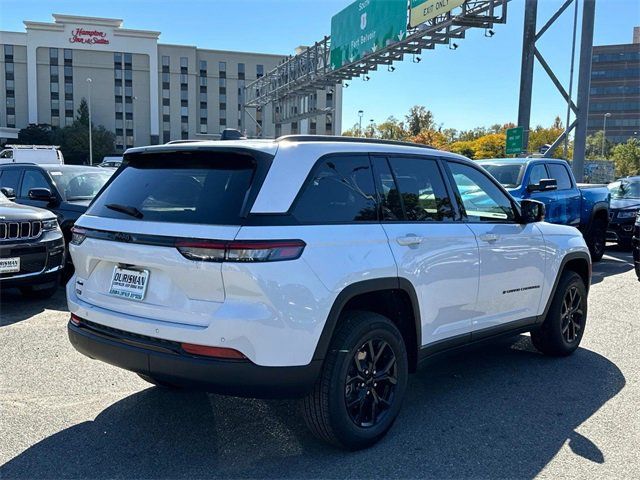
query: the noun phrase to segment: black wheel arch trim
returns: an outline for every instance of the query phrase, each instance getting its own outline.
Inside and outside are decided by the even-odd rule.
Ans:
[[[565,270],[568,263],[574,260],[582,260],[586,263],[588,270],[588,281],[585,286],[588,294],[590,288],[592,269],[590,255],[586,252],[579,251],[581,252],[569,252],[563,259],[556,275],[552,289],[546,303],[544,311],[538,318],[538,324],[542,323],[546,317],[553,301],[560,279]]]
[[[417,348],[419,350],[421,346],[421,320],[419,304],[417,294],[413,286],[409,280],[401,277],[384,277],[374,279],[361,281],[350,284],[341,291],[336,298],[331,308],[327,318],[313,356],[313,360],[324,360],[329,348],[330,343],[342,312],[350,300],[360,295],[379,291],[390,290],[400,290],[405,292],[409,297],[413,309]]]
[[[594,204],[590,216],[588,224],[584,226],[583,234],[587,235],[591,233],[595,222],[596,217],[600,212],[604,211],[607,225],[605,225],[605,229],[607,228],[609,221],[609,206],[608,202],[602,201]]]

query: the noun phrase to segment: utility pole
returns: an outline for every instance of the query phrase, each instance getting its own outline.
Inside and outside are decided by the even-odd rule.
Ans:
[[[576,118],[576,128],[574,140],[573,171],[577,181],[579,182],[583,181],[584,173],[584,162],[586,150],[586,140],[591,72],[595,11],[595,0],[583,0],[582,32],[581,36],[580,61],[578,79],[578,89],[577,104],[578,110]]]
[[[88,85],[88,105],[89,127],[89,164],[93,166],[92,138],[92,128],[91,105],[91,93],[92,79],[87,77],[86,81]]]
[[[610,113],[605,113],[603,117],[603,131],[602,146],[601,153],[602,159],[605,159],[605,152],[606,134],[606,130],[607,118],[611,117],[613,115]]]
[[[523,128],[523,148],[528,151],[528,143],[530,124],[533,79],[537,20],[537,12],[538,0],[526,0],[525,7],[522,56],[520,86],[520,96],[518,114],[518,126]]]

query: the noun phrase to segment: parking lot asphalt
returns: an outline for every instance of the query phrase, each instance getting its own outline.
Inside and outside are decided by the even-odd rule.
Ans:
[[[640,285],[633,270],[631,254],[613,250],[594,269],[587,328],[580,348],[571,358],[549,359],[535,352],[527,335],[438,360],[412,376],[403,409],[394,427],[382,441],[368,450],[351,453],[328,447],[311,437],[297,413],[297,401],[269,401],[170,391],[153,387],[133,374],[81,356],[69,344],[66,334],[67,314],[63,288],[49,301],[28,301],[11,292],[3,294],[0,305],[0,478],[347,478],[640,478]]]

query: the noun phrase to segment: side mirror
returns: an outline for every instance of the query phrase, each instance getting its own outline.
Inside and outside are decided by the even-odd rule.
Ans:
[[[557,189],[557,179],[541,179],[538,184],[532,184],[527,187],[529,192],[542,191],[551,191]]]
[[[28,199],[33,200],[51,202],[56,199],[52,194],[50,190],[46,188],[34,188],[29,190],[28,195]]]
[[[522,224],[526,224],[544,221],[545,215],[545,207],[544,203],[536,200],[528,199],[524,199],[520,202],[521,210],[521,217],[520,219]]]
[[[16,197],[14,189],[9,187],[2,187],[0,190],[4,196],[8,199],[13,201]]]

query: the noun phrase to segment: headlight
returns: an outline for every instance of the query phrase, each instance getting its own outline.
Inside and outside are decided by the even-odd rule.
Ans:
[[[630,211],[619,211],[617,215],[617,218],[623,219],[626,218],[634,218],[636,215],[637,211],[633,211],[629,210]]]
[[[58,228],[58,224],[57,219],[52,219],[50,220],[46,220],[42,221],[42,227],[43,231],[50,231],[55,230]]]

